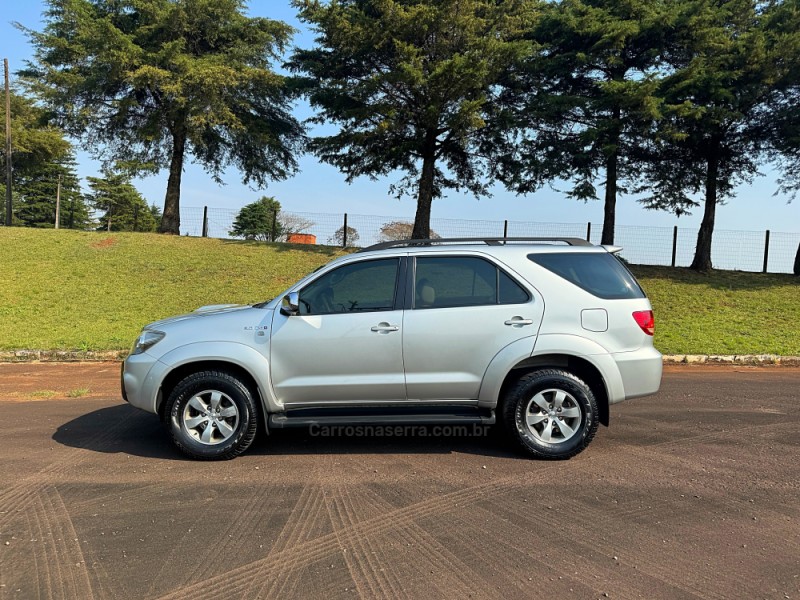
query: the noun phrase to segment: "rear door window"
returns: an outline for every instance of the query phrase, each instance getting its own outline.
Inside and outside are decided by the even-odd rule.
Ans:
[[[605,299],[633,299],[646,297],[644,292],[626,266],[611,253],[603,252],[583,253],[545,253],[528,255],[529,260],[543,267],[595,296]]]
[[[416,258],[414,309],[444,308],[506,304],[519,304],[528,302],[530,297],[527,291],[508,275],[493,264],[481,258],[462,256],[448,256],[444,257],[420,257]]]

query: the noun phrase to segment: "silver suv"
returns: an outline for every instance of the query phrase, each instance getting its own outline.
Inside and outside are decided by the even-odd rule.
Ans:
[[[488,239],[419,240],[383,243],[335,260],[299,281],[276,299],[251,306],[217,305],[146,325],[123,366],[122,395],[132,406],[160,415],[180,451],[197,459],[230,459],[247,450],[259,429],[364,424],[503,424],[512,442],[525,453],[538,458],[563,459],[576,455],[590,443],[600,423],[608,426],[610,404],[655,393],[661,383],[662,359],[653,345],[654,321],[650,301],[627,268],[614,254],[619,248],[600,247],[572,238],[496,238]]]

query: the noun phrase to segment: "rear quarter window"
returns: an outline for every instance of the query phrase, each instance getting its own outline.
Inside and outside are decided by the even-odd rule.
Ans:
[[[605,299],[629,299],[646,298],[645,294],[634,277],[624,264],[612,254],[606,252],[580,253],[552,253],[532,254],[528,255],[528,259],[597,297]]]

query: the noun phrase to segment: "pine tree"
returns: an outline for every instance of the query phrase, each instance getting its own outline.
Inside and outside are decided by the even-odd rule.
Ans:
[[[80,188],[80,181],[76,172],[76,164],[74,154],[70,152],[64,156],[52,162],[41,164],[36,169],[28,168],[17,177],[16,188],[20,199],[17,205],[16,213],[20,223],[26,226],[52,228],[55,223],[57,193],[60,181],[60,201],[59,224],[60,228],[75,229],[85,229],[91,225],[92,220]]]
[[[504,103],[511,119],[513,135],[495,142],[506,147],[498,166],[498,176],[508,187],[520,193],[532,192],[545,183],[560,179],[573,183],[566,195],[581,200],[597,199],[596,181],[604,179],[604,219],[601,243],[613,245],[617,198],[639,175],[638,150],[658,109],[656,68],[667,43],[673,17],[672,3],[661,0],[563,0],[546,5],[541,19],[529,34],[535,45],[516,76],[505,80]]]
[[[87,177],[91,191],[86,197],[96,210],[100,212],[98,230],[113,231],[134,231],[153,232],[158,228],[157,215],[132,184],[126,174],[116,173],[106,170],[102,177]]]
[[[350,182],[360,176],[376,177],[398,171],[406,175],[391,191],[416,194],[417,210],[412,234],[414,238],[429,238],[432,201],[449,189],[464,189],[478,196],[489,193],[486,179],[493,163],[481,143],[498,89],[497,84],[528,45],[519,39],[531,20],[530,2],[482,0],[342,0],[324,4],[316,0],[294,0],[301,18],[318,32],[315,48],[296,51],[289,66],[307,76],[300,81],[312,105],[320,111],[315,121],[338,124],[339,132],[314,138],[310,146],[320,159],[339,168]]]
[[[50,108],[70,134],[78,136],[110,166],[123,167],[130,173],[152,173],[169,168],[161,232],[179,234],[180,186],[186,154],[190,154],[219,182],[226,166],[241,170],[245,182],[263,186],[271,179],[283,179],[296,169],[295,155],[303,139],[303,129],[290,112],[292,96],[284,78],[271,70],[271,63],[279,57],[293,30],[284,23],[264,18],[247,18],[243,0],[47,0],[44,31],[25,29],[35,48],[35,59],[22,74],[30,89]]]
[[[732,195],[735,186],[741,182],[750,182],[758,173],[759,162],[764,156],[768,134],[763,122],[796,60],[791,57],[791,47],[783,35],[776,35],[774,17],[783,10],[781,3],[762,4],[753,0],[727,0],[716,2],[691,0],[681,3],[677,30],[681,33],[668,59],[670,74],[664,78],[658,93],[663,98],[662,117],[653,140],[650,159],[641,164],[652,195],[645,200],[646,207],[671,210],[679,214],[702,204],[703,216],[691,269],[703,271],[712,269],[711,248],[717,206]]]
[[[55,210],[47,217],[22,220],[16,213],[23,199],[21,185],[30,185],[35,181],[46,177],[44,171],[49,171],[57,178],[59,163],[68,168],[73,159],[73,151],[63,132],[50,124],[48,113],[36,105],[31,98],[12,92],[10,96],[13,176],[12,187],[13,225],[35,225],[41,222],[44,226],[46,219],[54,226]],[[5,123],[5,102],[0,102],[0,122]],[[5,144],[0,144],[0,164],[5,165]],[[0,189],[3,199],[5,196],[5,177],[3,177]],[[55,200],[55,185],[52,192]]]

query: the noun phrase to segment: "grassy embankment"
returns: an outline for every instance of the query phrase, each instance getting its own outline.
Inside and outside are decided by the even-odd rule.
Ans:
[[[203,304],[256,302],[274,296],[302,276],[342,252],[321,246],[295,246],[138,234],[114,234],[4,228],[0,232],[0,350],[127,350],[144,323],[191,310]],[[636,266],[632,268],[655,305],[657,329],[656,346],[663,352],[673,354],[765,354],[800,355],[800,279],[789,275],[770,275],[717,271],[704,276],[685,269]]]

